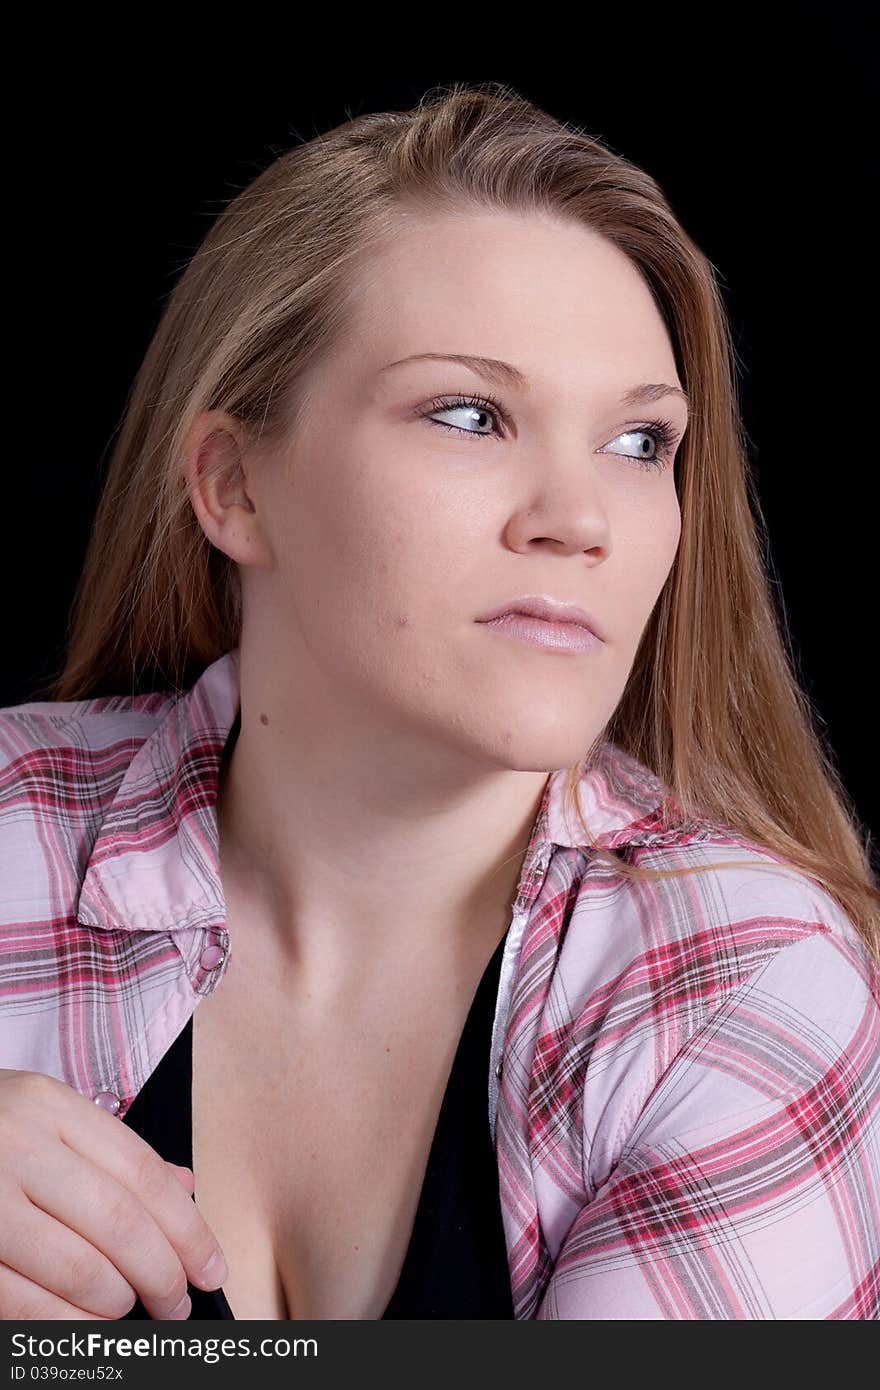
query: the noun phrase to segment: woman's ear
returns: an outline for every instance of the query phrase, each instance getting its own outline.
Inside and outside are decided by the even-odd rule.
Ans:
[[[182,465],[189,495],[201,527],[212,544],[239,564],[272,568],[275,562],[269,539],[261,522],[260,513],[249,490],[247,471],[249,464],[247,433],[243,424],[226,411],[205,411],[196,417],[187,434],[183,450]]]

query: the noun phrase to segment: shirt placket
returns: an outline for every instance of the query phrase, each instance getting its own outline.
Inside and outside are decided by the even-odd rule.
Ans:
[[[549,840],[543,840],[539,844],[529,865],[525,866],[513,907],[501,963],[492,1032],[488,1081],[488,1112],[490,1131],[493,1144],[495,1137],[495,1125],[503,1061],[503,1048],[512,993],[522,942],[535,898],[542,884],[553,846]]]

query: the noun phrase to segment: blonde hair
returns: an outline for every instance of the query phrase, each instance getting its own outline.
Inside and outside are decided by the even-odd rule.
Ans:
[[[645,630],[622,698],[603,735],[651,769],[673,793],[669,809],[728,827],[811,876],[836,898],[880,962],[880,892],[871,870],[865,835],[797,678],[785,612],[774,610],[765,526],[750,467],[738,400],[733,339],[711,264],[683,229],[655,179],[584,132],[554,118],[502,83],[455,84],[432,88],[411,111],[364,114],[284,153],[229,202],[184,270],[170,296],[127,399],[71,611],[63,670],[44,691],[55,700],[78,700],[113,691],[183,690],[241,638],[241,593],[238,566],[207,540],[188,497],[181,462],[183,441],[194,418],[204,410],[227,410],[271,445],[295,430],[308,400],[307,377],[344,330],[372,250],[386,246],[403,217],[474,210],[549,213],[580,222],[622,249],[644,277],[668,331],[693,412],[674,466],[683,522],[676,559]],[[639,880],[718,866],[649,870],[613,856],[618,872]],[[575,795],[585,760],[568,770],[567,797]],[[577,804],[587,843],[596,847]]]

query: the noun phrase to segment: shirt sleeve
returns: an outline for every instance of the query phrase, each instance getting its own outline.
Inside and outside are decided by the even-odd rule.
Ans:
[[[823,930],[781,947],[711,1015],[663,1073],[633,1123],[613,1172],[574,1220],[562,1244],[536,1318],[542,1319],[880,1319],[880,1007],[874,975],[851,942]]]

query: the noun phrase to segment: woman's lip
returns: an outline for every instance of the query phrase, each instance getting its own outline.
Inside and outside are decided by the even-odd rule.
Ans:
[[[579,623],[548,621],[518,612],[510,612],[480,624],[510,638],[547,650],[582,652],[596,650],[603,645],[602,640],[591,630]]]
[[[592,614],[577,604],[560,600],[553,596],[542,594],[529,594],[519,596],[481,615],[476,621],[487,622],[513,614],[520,614],[550,623],[575,623],[591,629],[600,640],[604,640],[604,632]]]

